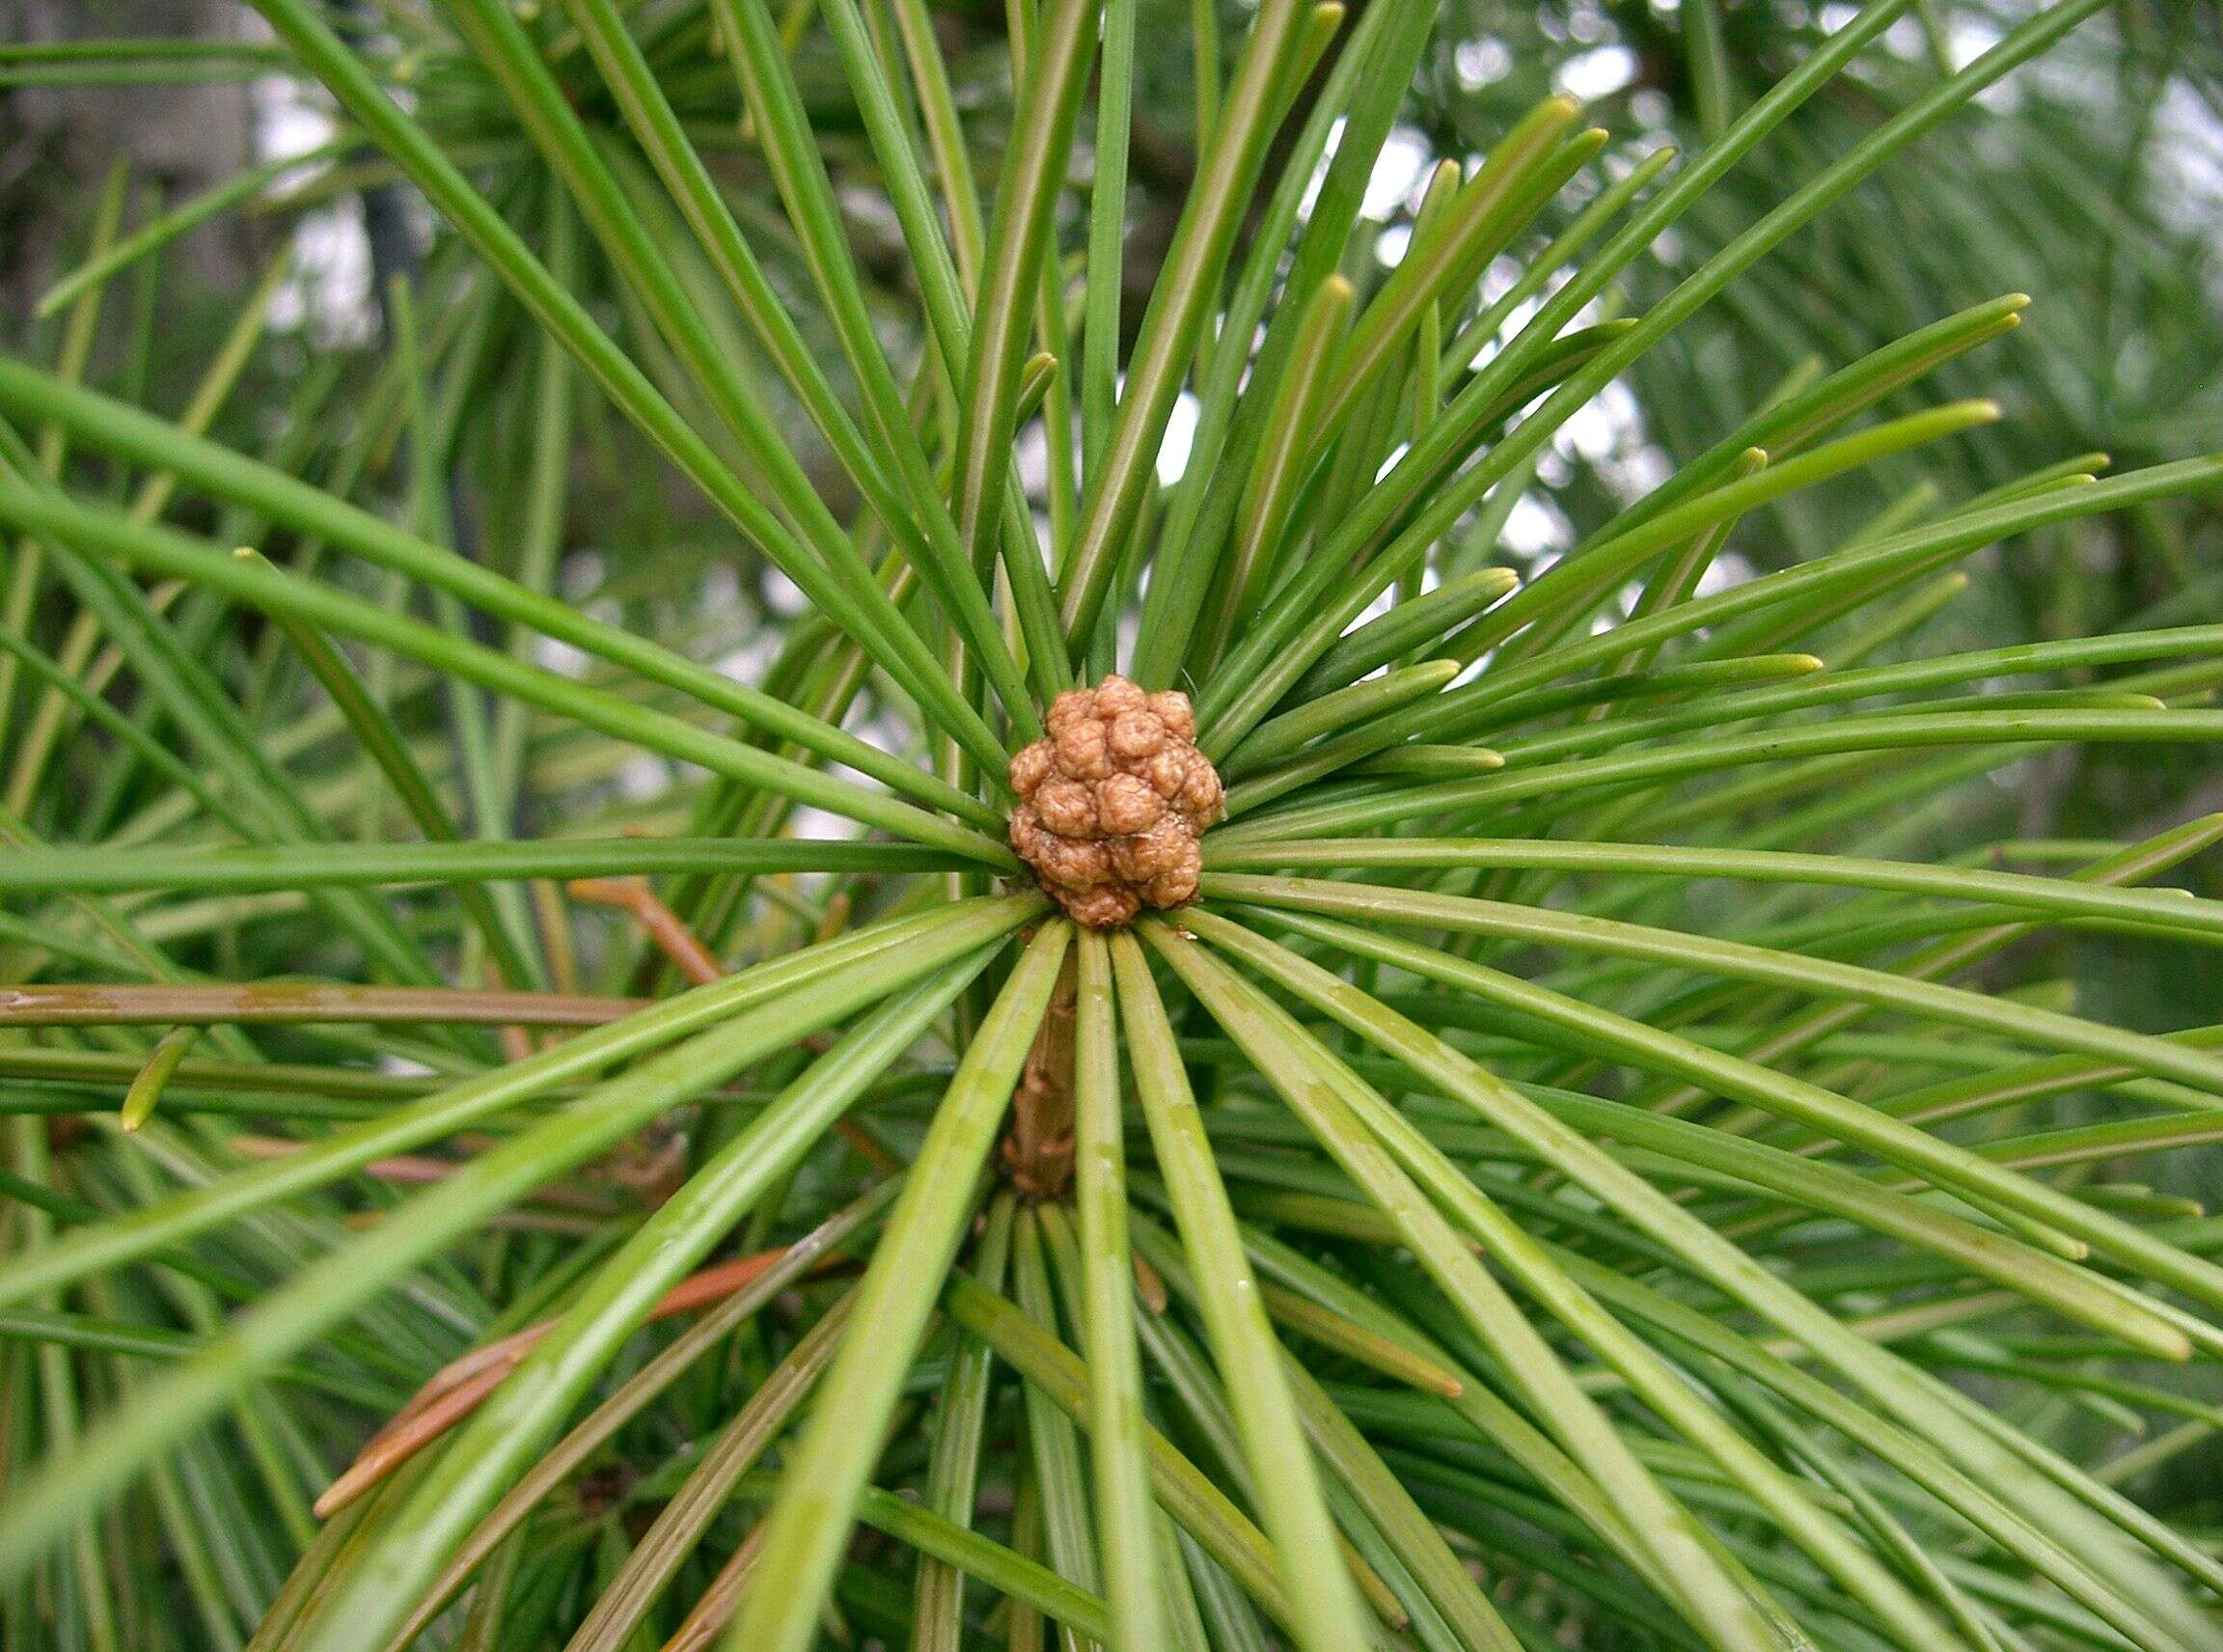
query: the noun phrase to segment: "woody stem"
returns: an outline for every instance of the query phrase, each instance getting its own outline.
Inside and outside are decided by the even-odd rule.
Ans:
[[[1074,953],[1068,952],[1046,1014],[1038,1028],[1015,1091],[1010,1120],[1002,1148],[1006,1178],[1024,1195],[1036,1200],[1061,1197],[1069,1186],[1073,1170],[1075,1115],[1074,1083],[1077,977]]]

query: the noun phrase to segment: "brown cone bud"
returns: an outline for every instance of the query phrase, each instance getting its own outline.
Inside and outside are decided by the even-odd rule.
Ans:
[[[1194,898],[1200,871],[1199,837],[1222,812],[1222,787],[1215,767],[1194,745],[1195,718],[1187,695],[1170,691],[1149,694],[1115,674],[1093,687],[1059,695],[1045,717],[1050,735],[1026,747],[1012,760],[1008,777],[1019,803],[1009,821],[1009,841],[1042,886],[1077,922],[1098,930],[1124,926],[1141,907],[1171,908]]]

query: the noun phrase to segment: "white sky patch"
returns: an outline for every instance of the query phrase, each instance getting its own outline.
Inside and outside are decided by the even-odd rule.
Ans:
[[[556,638],[535,634],[530,638],[530,655],[534,664],[556,675],[574,679],[584,678],[590,663],[590,656],[578,647]]]
[[[1484,306],[1494,303],[1516,284],[1525,270],[1525,265],[1519,260],[1502,254],[1493,259],[1485,270],[1480,287],[1480,299]]]
[[[1755,575],[1753,564],[1742,554],[1732,551],[1724,551],[1714,558],[1702,572],[1695,588],[1695,595],[1708,596],[1749,582]]]
[[[1179,396],[1169,417],[1156,462],[1156,470],[1162,484],[1170,486],[1184,475],[1190,457],[1200,414],[1200,404],[1194,393],[1184,390]]]
[[[863,836],[864,828],[857,822],[814,808],[803,807],[795,810],[791,817],[790,835],[798,840],[853,840]]]
[[[270,323],[274,331],[308,331],[320,344],[356,345],[367,344],[373,335],[372,271],[369,241],[351,204],[303,213],[297,223],[293,243],[294,264],[271,301]]]
[[[763,575],[763,594],[765,605],[770,612],[782,618],[794,618],[809,612],[810,605],[806,593],[787,576],[777,568],[767,567]]]
[[[760,681],[777,659],[782,641],[782,634],[767,628],[758,631],[745,642],[722,654],[712,662],[713,670],[731,680],[752,684]]]
[[[2174,80],[2160,97],[2155,117],[2158,129],[2169,135],[2156,145],[2182,186],[2182,192],[2155,191],[2155,208],[2184,229],[2197,233],[2212,230],[2215,206],[2223,199],[2223,126],[2193,88]]]
[[[255,79],[250,92],[255,106],[256,147],[261,156],[269,159],[305,154],[331,140],[337,128],[328,108],[310,100],[301,82],[287,77],[267,76]]]
[[[1308,221],[1315,207],[1330,168],[1346,129],[1346,119],[1338,116],[1331,123],[1324,144],[1322,152],[1297,206],[1299,222]]]
[[[1342,634],[1347,636],[1372,620],[1387,614],[1396,602],[1396,590],[1392,587],[1379,593],[1357,618],[1348,624]],[[1378,671],[1368,675],[1381,675]]]
[[[1880,38],[1882,45],[1897,56],[1912,61],[1927,57],[1929,49],[1927,33],[1919,19],[1910,15],[1903,15],[1886,29]]]
[[[1426,136],[1413,127],[1396,126],[1387,134],[1366,184],[1361,206],[1361,215],[1378,221],[1388,218],[1400,206],[1407,204],[1436,158]]]
[[[644,802],[662,796],[672,785],[671,770],[662,758],[645,754],[631,757],[616,772],[616,787],[620,797],[629,802]]]
[[[1574,56],[1561,65],[1554,78],[1556,89],[1583,101],[1600,99],[1621,90],[1634,78],[1637,67],[1635,55],[1627,47],[1615,44],[1603,46]]]
[[[560,564],[557,580],[558,588],[567,600],[577,602],[590,595],[603,582],[606,573],[604,560],[600,553],[589,548],[580,548],[566,554]]]
[[[1041,497],[1047,489],[1049,479],[1049,461],[1046,427],[1038,420],[1031,421],[1019,432],[1014,449],[1015,463],[1022,487],[1030,498]]]
[[[1578,4],[1569,8],[1568,27],[1571,37],[1578,42],[1588,44],[1604,41],[1613,32],[1613,25],[1602,10],[1591,4]]]
[[[1674,474],[1675,467],[1671,457],[1664,449],[1650,441],[1641,441],[1615,461],[1616,481],[1624,497],[1633,500],[1648,494],[1662,486]]]
[[[1500,537],[1500,542],[1506,548],[1525,558],[1535,559],[1564,550],[1572,537],[1566,518],[1556,507],[1533,493],[1524,493],[1513,506]]]
[[[1453,71],[1462,88],[1469,92],[1477,91],[1505,77],[1515,68],[1512,53],[1503,41],[1494,37],[1486,37],[1463,41],[1453,49]]]
[[[1611,455],[1618,446],[1621,432],[1621,421],[1601,396],[1578,408],[1569,415],[1553,437],[1554,445],[1570,454],[1596,463]]]
[[[1510,340],[1518,336],[1541,307],[1543,298],[1531,296],[1513,306],[1499,323],[1496,335],[1484,343],[1468,364],[1470,371],[1480,371],[1500,349],[1499,340]],[[1503,291],[1500,288],[1499,294],[1491,294],[1491,303]]]
[[[273,296],[269,322],[274,331],[307,331],[319,344],[355,345],[368,343],[373,331],[372,274],[369,243],[352,197],[300,215],[293,235],[294,263]],[[257,152],[269,159],[305,155],[331,141],[337,129],[331,112],[297,81],[274,76],[258,79],[252,88]]]
[[[1669,454],[1650,441],[1637,399],[1625,381],[1616,379],[1603,388],[1594,399],[1571,414],[1552,438],[1551,455],[1589,466],[1624,503],[1633,502],[1662,484],[1674,472]]]
[[[1030,499],[1047,499],[1051,478],[1051,452],[1048,437],[1047,411],[1043,415],[1029,422],[1019,433],[1014,446],[1014,458],[1023,489]],[[1075,470],[1074,482],[1078,488],[1081,455],[1081,424],[1077,412],[1071,422],[1068,449]]]
[[[711,563],[701,575],[701,598],[705,612],[722,612],[729,610],[738,602],[741,593],[738,571],[731,564]]]
[[[1947,28],[1948,46],[1957,62],[1967,62],[1989,50],[2003,38],[2002,31],[1981,17],[1956,14]]]
[[[902,245],[901,224],[892,205],[881,191],[847,183],[837,188],[837,197],[841,215],[856,222],[871,226],[881,239],[891,244]]]

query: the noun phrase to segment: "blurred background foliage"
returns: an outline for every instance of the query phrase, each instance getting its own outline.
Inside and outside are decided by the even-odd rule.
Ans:
[[[118,63],[106,85],[55,84],[27,57],[0,62],[0,313],[10,351],[68,364],[103,389],[175,414],[244,315],[270,307],[211,432],[345,494],[430,514],[458,547],[510,568],[519,556],[556,557],[570,599],[713,660],[770,661],[799,602],[590,393],[576,396],[571,483],[553,537],[534,533],[535,479],[521,468],[543,353],[526,317],[377,161],[336,147],[316,90],[286,74],[250,14],[225,0],[0,0],[0,41],[199,36],[218,54],[182,65]],[[2124,0],[1786,242],[1570,427],[1497,531],[1506,560],[1538,566],[1774,396],[1951,313],[2012,290],[2033,297],[2022,326],[1883,413],[1982,393],[2009,415],[1852,485],[1806,492],[1740,529],[1717,575],[1798,562],[1944,498],[1965,500],[2030,469],[2103,452],[2126,470],[2223,447],[2223,15],[2210,0]],[[1353,247],[1392,264],[1438,160],[1472,161],[1547,91],[1571,91],[1610,134],[1604,175],[1622,177],[1665,144],[1694,151],[1839,18],[1801,0],[1441,0],[1442,17]],[[2193,499],[2040,532],[1909,597],[1887,637],[1857,617],[1834,640],[1880,659],[2215,618],[2223,603],[2223,510]],[[1613,307],[1639,312],[1822,167],[2028,14],[2019,4],[1930,0],[1806,105],[1631,272]],[[1918,859],[1930,841],[2145,837],[2194,812],[2223,808],[2223,781],[2178,745],[2045,751],[1930,797],[1905,820],[1844,822],[1846,842]],[[663,349],[576,228],[507,103],[463,44],[411,0],[364,1],[355,14],[395,89],[648,365]],[[1196,167],[1195,136],[1248,13],[1144,0],[1126,261],[1132,330]],[[2056,927],[1988,965],[1992,984],[2073,1001],[2099,1019],[2156,1031],[2215,1019],[2217,954]],[[806,331],[825,324],[697,3],[648,0],[642,35],[696,141],[713,160]],[[912,270],[829,44],[792,0],[801,80],[866,270],[885,287],[884,343],[914,354]],[[685,830],[693,800],[661,760],[530,723],[531,802],[566,831]],[[1011,23],[999,0],[930,6],[979,177],[991,177],[1009,105]],[[379,299],[392,274],[418,286],[435,398],[425,442],[412,445]],[[169,226],[216,199],[224,204],[91,306],[47,297],[96,243]],[[642,208],[671,216],[581,50],[557,66]],[[727,299],[674,228],[666,247],[737,358],[755,353]],[[2213,1201],[2223,1186],[2212,1148],[2154,1164],[2164,1188]],[[2212,1511],[2213,1451],[2173,1465],[2178,1495]],[[117,788],[82,799],[81,836],[129,816],[133,798]],[[425,732],[445,714],[404,673],[393,701]],[[335,759],[330,793],[376,810],[359,768]],[[324,146],[339,165],[283,172],[282,156]],[[1547,236],[1581,208],[1580,185],[1547,213]],[[2190,874],[2205,895],[2223,895],[2212,860]],[[845,483],[823,454],[817,476],[837,499]],[[778,375],[759,372],[759,390],[783,407]],[[1075,195],[1065,244],[1085,238]],[[785,409],[807,455],[809,421]],[[309,751],[317,728],[280,734]]]
[[[1503,526],[1499,553],[1517,564],[1550,559],[1770,397],[1947,315],[2007,291],[2032,295],[2021,327],[1883,411],[1913,411],[1917,396],[1994,396],[2009,415],[1846,487],[1807,491],[1738,533],[1715,577],[1783,564],[2040,466],[2102,453],[2126,469],[2223,447],[2223,283],[2216,229],[2223,201],[2223,14],[2204,0],[2124,0],[1856,189],[1654,350],[1559,439]],[[265,328],[213,429],[253,449],[282,436],[303,474],[397,499],[413,485],[377,311],[384,278],[406,272],[425,291],[425,351],[442,387],[434,431],[448,531],[468,551],[515,544],[530,485],[514,470],[535,361],[530,322],[376,161],[343,152],[340,166],[278,175],[135,265],[90,328],[89,379],[157,407],[178,409],[272,260],[284,262]],[[63,356],[74,307],[38,302],[83,257],[106,198],[120,190],[123,234],[228,193],[228,180],[333,140],[319,91],[283,76],[258,19],[232,0],[3,0],[11,41],[196,35],[227,56],[181,64],[117,61],[101,85],[20,60],[0,67],[0,277],[11,347],[39,360]],[[1690,153],[1847,14],[1797,0],[1443,0],[1428,58],[1372,184],[1354,256],[1394,263],[1437,161],[1471,162],[1546,92],[1572,92],[1611,137],[1599,173],[1621,177],[1665,145]],[[1915,596],[1923,622],[1879,644],[1880,657],[2211,618],[2223,601],[2223,523],[2212,501],[2183,501],[2040,534]],[[577,454],[561,539],[566,593],[685,628],[710,657],[772,647],[789,590],[765,568],[734,577],[736,544],[628,428],[578,398]],[[1612,308],[1637,313],[1814,173],[2028,14],[2020,3],[1928,0],[1798,112],[1628,275]],[[1125,269],[1130,336],[1195,169],[1195,133],[1249,15],[1240,3],[1144,0]],[[536,245],[554,229],[558,193],[485,70],[427,7],[358,0],[352,14],[395,86]],[[2190,810],[2223,806],[2223,785],[2171,749],[2098,747],[2041,754],[1951,793],[1946,807],[1996,815],[2000,836],[2142,835]],[[807,331],[824,324],[698,3],[651,0],[643,36],[698,144],[713,158]],[[829,41],[803,0],[783,9],[805,93],[867,272],[885,286],[884,343],[914,354],[912,271]],[[1000,0],[906,1],[937,31],[978,177],[989,177],[1007,118],[1012,19]],[[2143,969],[2135,948],[2084,941],[2053,960],[2134,1026],[2180,1025],[2219,982]],[[671,217],[585,56],[558,42],[558,67],[640,205]],[[662,353],[581,234],[567,235],[576,272],[603,317],[653,363]],[[611,813],[644,824],[681,806],[654,775],[615,776]],[[692,291],[739,358],[753,355],[740,318],[705,268]],[[809,454],[809,423],[763,371],[757,384]],[[1583,205],[1580,179],[1548,212],[1537,239],[1558,231]],[[893,3],[867,9],[895,51]],[[815,472],[837,501],[845,482],[824,454]],[[1521,266],[1508,256],[1485,280],[1502,289]],[[1027,474],[1039,490],[1046,468],[1036,436]],[[1076,193],[1065,244],[1085,239]],[[1868,616],[1838,641],[1865,648]]]

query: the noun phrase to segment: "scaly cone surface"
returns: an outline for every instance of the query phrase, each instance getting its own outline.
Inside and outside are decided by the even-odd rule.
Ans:
[[[1075,922],[1099,930],[1123,926],[1144,906],[1165,910],[1194,898],[1200,870],[1199,838],[1221,814],[1223,791],[1216,767],[1194,745],[1195,716],[1187,695],[1172,690],[1149,694],[1123,676],[1112,674],[1094,686],[1059,694],[1045,715],[1049,734],[1019,751],[1009,766],[1010,786],[1021,801],[1008,821],[1009,843]]]

